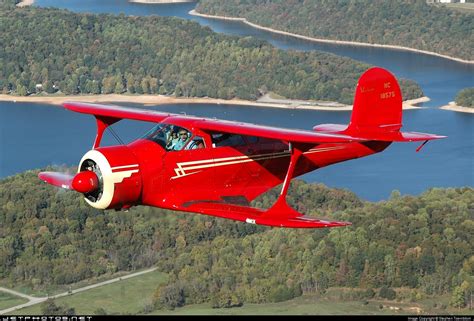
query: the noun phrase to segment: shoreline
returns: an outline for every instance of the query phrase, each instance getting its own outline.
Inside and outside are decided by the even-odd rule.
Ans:
[[[279,108],[297,110],[341,111],[348,111],[352,110],[353,105],[346,105],[335,102],[321,101],[310,101],[266,98],[254,101],[235,99],[228,100],[211,98],[178,98],[170,96],[156,95],[125,95],[115,94],[93,95],[55,96],[16,96],[0,94],[0,102],[18,102],[39,103],[55,105],[60,105],[66,101],[72,101],[96,103],[137,103],[146,106],[150,106],[170,104],[210,104],[219,105],[224,104],[231,105],[250,106],[270,108]],[[429,97],[420,97],[420,98],[404,101],[403,106],[403,110],[414,109],[420,109],[424,107],[415,106],[420,103],[429,101]]]
[[[19,3],[15,5],[18,7],[23,7],[30,6],[34,4],[34,0],[23,0]]]
[[[199,13],[194,9],[188,12],[190,15],[213,19],[234,21],[238,21],[257,29],[258,29],[281,35],[288,36],[304,40],[315,42],[335,44],[359,46],[373,47],[406,51],[410,51],[418,53],[430,55],[452,60],[462,63],[469,64],[474,64],[474,60],[467,60],[437,53],[429,51],[407,47],[395,45],[372,44],[368,43],[360,42],[337,40],[333,40],[320,38],[316,38],[288,32],[266,27],[250,22],[245,18],[240,18],[234,17],[211,15]]]
[[[469,113],[473,113],[474,115],[474,108],[468,107],[458,106],[454,101],[450,101],[448,105],[441,106],[440,109],[458,112]]]
[[[197,0],[129,0],[127,1],[131,3],[150,4],[164,4],[183,3],[187,3],[194,2]]]

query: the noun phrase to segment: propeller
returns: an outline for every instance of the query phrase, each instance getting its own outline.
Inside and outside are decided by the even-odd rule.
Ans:
[[[69,174],[64,173],[52,172],[41,172],[37,175],[40,179],[49,184],[59,187],[76,191],[85,194],[93,192],[99,188],[99,181],[97,175],[92,171],[87,170],[78,173],[74,176]]]

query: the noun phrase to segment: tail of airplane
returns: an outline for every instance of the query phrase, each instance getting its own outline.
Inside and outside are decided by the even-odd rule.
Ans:
[[[368,70],[359,79],[355,94],[353,109],[351,120],[346,132],[355,134],[362,133],[376,133],[398,131],[402,126],[402,94],[398,83],[393,74],[382,68],[375,67]]]
[[[353,137],[376,141],[397,142],[427,141],[434,139],[444,138],[444,136],[413,132],[400,132],[402,125],[402,95],[398,82],[393,74],[383,68],[377,67],[373,67],[365,72],[359,79],[356,89],[352,114],[350,122],[348,126],[328,124],[315,126],[314,130],[320,132],[345,134]]]

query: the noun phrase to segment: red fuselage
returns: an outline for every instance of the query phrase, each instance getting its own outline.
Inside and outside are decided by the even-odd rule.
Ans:
[[[129,173],[122,181],[115,183],[114,199],[120,202],[113,202],[107,207],[119,208],[140,204],[173,209],[177,203],[185,207],[195,202],[221,202],[241,205],[245,205],[267,190],[282,183],[285,178],[290,160],[289,144],[265,138],[234,135],[240,137],[227,144],[235,146],[217,146],[213,144],[211,136],[196,129],[191,129],[195,136],[203,137],[205,147],[197,149],[169,151],[153,141],[146,139],[140,139],[125,146],[102,147],[95,150],[105,156],[114,172]],[[385,142],[369,143],[330,143],[317,145],[303,153],[296,166],[294,176],[298,176],[331,164],[365,156],[384,150],[391,143]],[[131,190],[135,190],[132,197],[124,197]],[[117,184],[128,184],[125,189]],[[123,188],[127,193],[119,193]]]

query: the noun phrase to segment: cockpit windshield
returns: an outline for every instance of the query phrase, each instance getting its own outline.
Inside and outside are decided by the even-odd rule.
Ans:
[[[149,132],[145,134],[143,138],[150,140],[158,144],[168,151],[178,151],[183,149],[189,141],[192,136],[192,133],[186,129],[178,126],[167,124],[160,123],[153,127]]]

